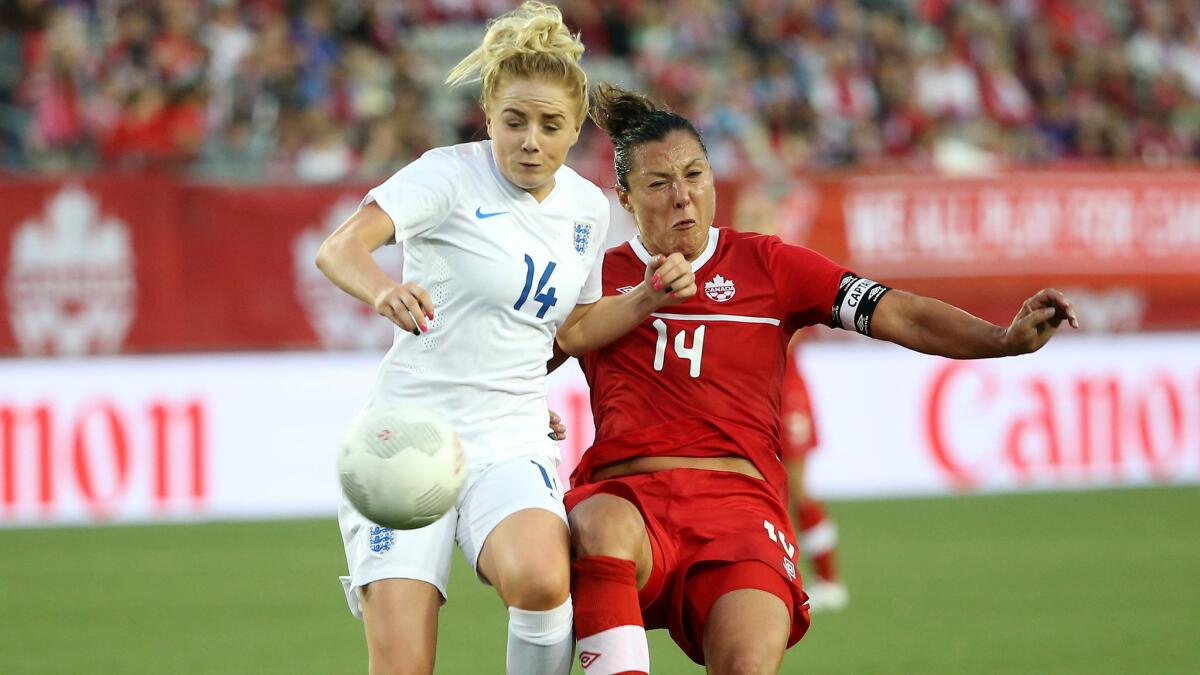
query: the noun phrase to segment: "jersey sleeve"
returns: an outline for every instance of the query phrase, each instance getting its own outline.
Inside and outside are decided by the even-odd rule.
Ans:
[[[607,239],[611,218],[611,208],[607,198],[601,194],[597,202],[597,208],[603,208],[602,215],[598,222],[600,230],[591,236],[589,246],[596,250],[589,272],[578,297],[577,304],[591,304],[598,301],[602,295],[602,274],[605,252],[605,243]]]
[[[771,237],[767,245],[767,261],[773,277],[778,298],[787,319],[798,326],[804,326],[821,324],[832,326],[832,313],[841,278],[850,270],[805,247],[787,244],[777,237]]]
[[[369,191],[360,206],[375,202],[388,214],[395,228],[394,241],[398,243],[428,232],[443,222],[456,202],[461,178],[457,159],[453,154],[443,149],[435,149],[427,152],[415,161],[402,168],[383,183]]]

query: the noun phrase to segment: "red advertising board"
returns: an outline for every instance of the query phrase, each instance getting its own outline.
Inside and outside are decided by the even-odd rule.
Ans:
[[[4,179],[0,190],[0,355],[361,347],[388,344],[391,330],[366,307],[336,290],[311,264],[321,239],[354,210],[366,186],[311,187],[207,185],[162,178],[96,177],[69,179]],[[890,284],[943,299],[995,321],[1006,322],[1026,296],[1041,286],[1055,285],[1076,296],[1085,325],[1103,330],[1200,328],[1200,176],[1188,173],[1024,173],[969,179],[918,176],[828,177],[788,184],[781,194],[768,194],[756,183],[719,185],[718,224],[766,217],[786,238],[809,246]],[[393,249],[379,256],[386,268],[398,270],[399,252]]]

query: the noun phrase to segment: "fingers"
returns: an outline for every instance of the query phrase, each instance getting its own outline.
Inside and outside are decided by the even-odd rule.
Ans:
[[[381,293],[374,303],[377,312],[408,332],[418,335],[429,330],[427,319],[433,318],[433,302],[426,290],[415,284],[407,283],[402,285],[392,286]]]
[[[427,314],[422,308],[419,300],[413,292],[401,293],[400,299],[405,309],[416,324],[420,326],[421,332],[428,332],[428,326],[426,318]]]
[[[682,254],[674,253],[669,256],[656,256],[648,265],[648,280],[653,288],[666,294],[672,301],[680,301],[695,295],[695,280],[690,264]]]
[[[411,288],[411,291],[418,302],[420,306],[421,314],[430,320],[435,319],[434,304],[431,295],[422,287],[414,284]]]
[[[408,332],[420,335],[416,322],[412,318],[398,295],[391,295],[376,302],[376,311],[380,314]]]
[[[1033,309],[1044,308],[1054,308],[1059,320],[1066,320],[1074,328],[1079,328],[1078,316],[1073,305],[1066,295],[1054,288],[1048,288],[1040,291],[1027,301],[1027,305]]]
[[[566,439],[567,434],[565,425],[558,414],[551,410],[549,411],[550,419],[549,418],[550,424],[549,424],[551,431],[549,435],[553,440],[561,441]]]

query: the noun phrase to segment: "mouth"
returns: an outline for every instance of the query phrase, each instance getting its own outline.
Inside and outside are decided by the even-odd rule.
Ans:
[[[520,166],[526,169],[530,170],[539,168],[542,165],[535,163],[519,162]]]
[[[693,219],[685,219],[674,222],[672,226],[672,229],[677,231],[686,230],[696,225],[696,221]]]

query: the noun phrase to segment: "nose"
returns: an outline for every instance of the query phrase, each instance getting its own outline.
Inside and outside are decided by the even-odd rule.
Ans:
[[[675,208],[680,209],[685,208],[690,205],[691,201],[690,189],[685,180],[677,179],[672,182],[673,198]]]
[[[539,150],[537,139],[536,131],[533,125],[529,125],[529,126],[522,142],[522,151],[531,153],[536,152]]]

